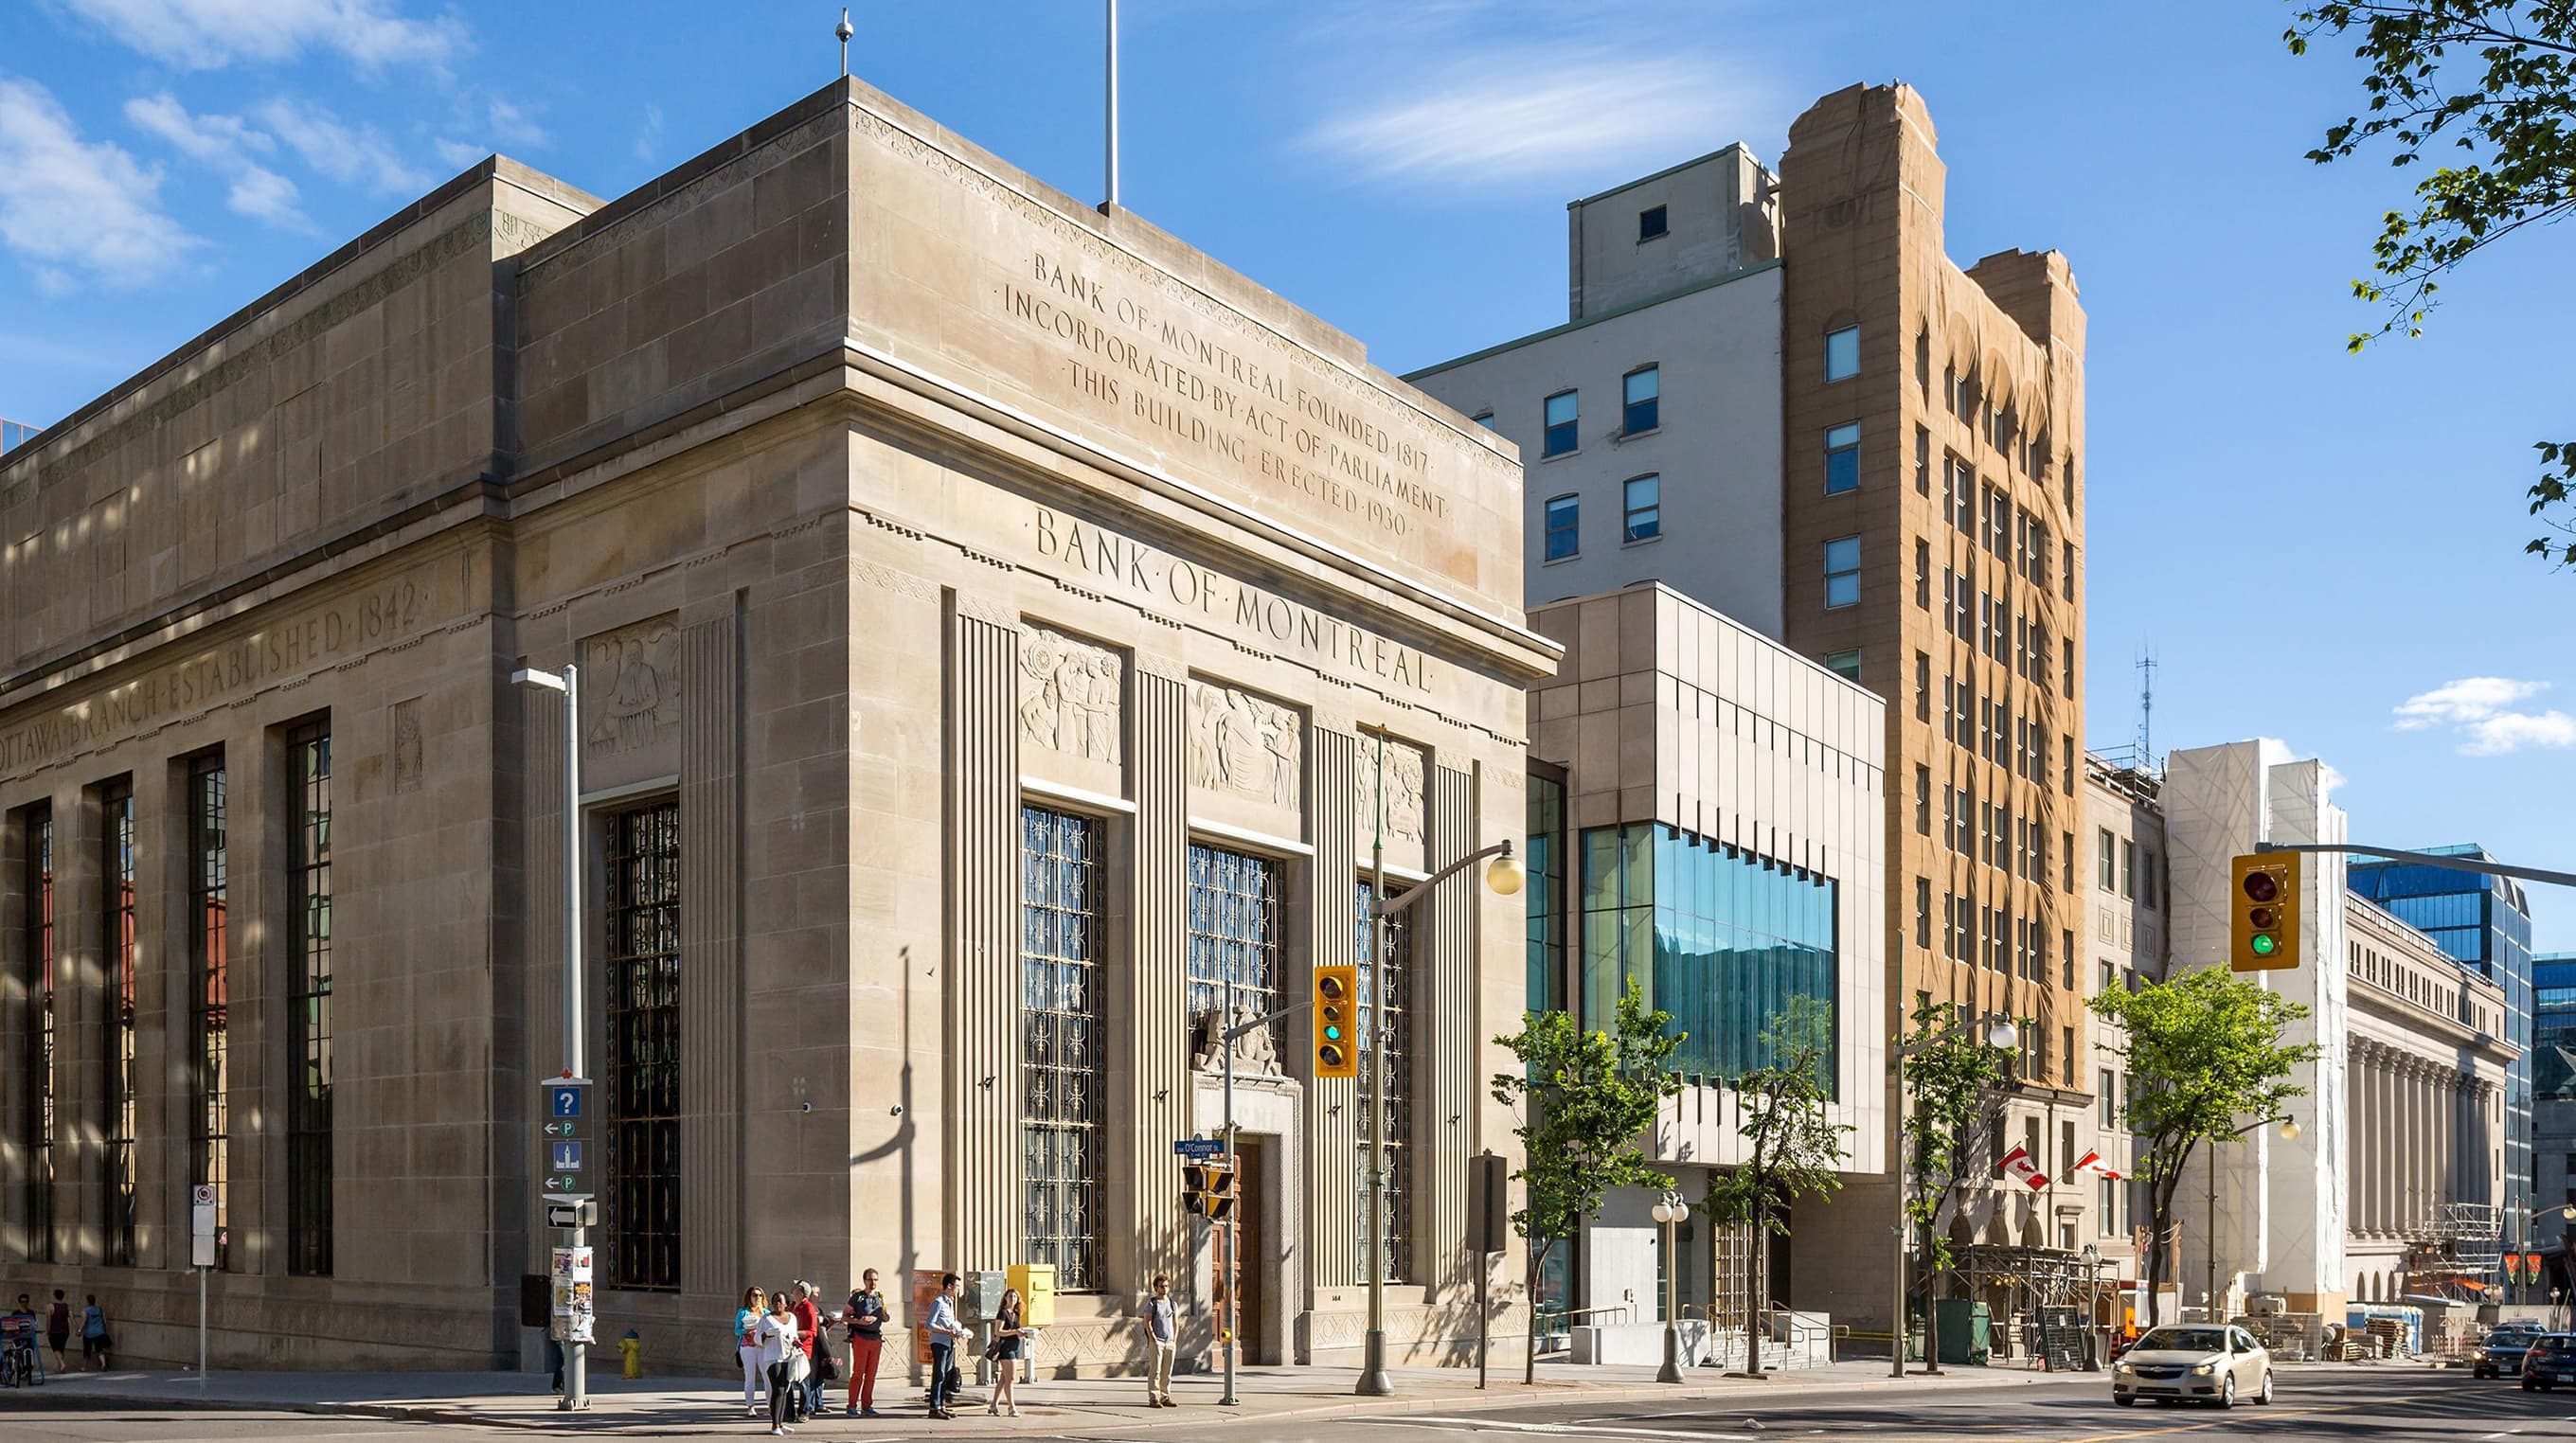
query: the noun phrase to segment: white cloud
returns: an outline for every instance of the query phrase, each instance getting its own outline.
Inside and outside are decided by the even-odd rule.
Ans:
[[[30,263],[39,288],[56,295],[74,288],[76,269],[113,285],[138,285],[162,276],[202,242],[159,208],[160,172],[109,141],[84,141],[72,120],[44,87],[25,81],[0,78],[0,242]]]
[[[123,112],[134,126],[171,144],[181,155],[230,174],[232,181],[226,201],[231,211],[291,230],[312,229],[300,207],[300,193],[293,181],[251,158],[272,156],[277,150],[276,139],[234,115],[192,114],[173,95],[164,92],[127,101]]]
[[[1427,83],[1315,126],[1302,137],[1301,148],[1334,161],[1365,180],[1443,183],[1471,187],[1601,175],[1626,176],[1639,167],[1711,151],[1761,126],[1762,91],[1710,56],[1683,54],[1647,56],[1543,47],[1491,52],[1461,61]]]
[[[403,160],[388,140],[371,126],[346,124],[330,111],[318,105],[281,97],[263,102],[253,110],[259,120],[319,174],[333,180],[398,195],[414,195],[434,185],[436,179]]]
[[[228,193],[227,204],[236,213],[284,226],[305,228],[308,224],[299,207],[299,191],[292,181],[261,166],[250,164],[242,167]]]
[[[471,46],[466,27],[451,17],[410,20],[385,0],[63,0],[66,5],[113,38],[151,58],[184,70],[215,70],[240,62],[282,64],[315,52],[336,54],[370,71],[398,64],[440,68]]]
[[[655,160],[663,128],[663,113],[658,104],[647,103],[644,109],[643,124],[634,142],[633,153],[639,161],[650,163]]]
[[[2548,690],[2549,683],[2494,677],[2461,678],[2411,697],[2393,709],[2398,730],[2453,729],[2462,739],[2459,752],[2475,756],[2505,755],[2528,747],[2559,748],[2576,747],[2576,718],[2558,710],[2518,711],[2512,705]]]
[[[438,137],[431,142],[432,150],[444,164],[460,171],[479,163],[493,152],[489,148]]]
[[[503,146],[531,150],[544,147],[548,142],[547,133],[525,109],[503,98],[493,97],[488,104],[489,131]]]

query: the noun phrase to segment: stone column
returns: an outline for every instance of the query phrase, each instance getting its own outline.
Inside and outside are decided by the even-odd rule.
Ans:
[[[723,1295],[747,1269],[744,1247],[746,1193],[758,1196],[757,1170],[748,1164],[742,1139],[744,984],[740,940],[745,930],[739,764],[741,737],[737,700],[743,693],[738,644],[742,623],[738,600],[684,626],[680,641],[680,822],[682,833],[680,935],[682,998],[682,1284],[693,1295]],[[830,1206],[830,1225],[846,1234],[846,1204]],[[849,976],[847,956],[837,959],[840,977]],[[611,680],[604,671],[584,687]]]
[[[945,746],[948,834],[945,858],[947,919],[946,1027],[951,1050],[946,1089],[948,1256],[967,1269],[996,1269],[1016,1259],[1022,1214],[1019,963],[1021,892],[1016,618],[993,613],[951,591],[947,624]]]
[[[1190,1240],[1184,1229],[1169,1142],[1187,1132],[1190,1039],[1187,1011],[1187,825],[1185,765],[1189,736],[1185,674],[1177,663],[1139,656],[1134,667],[1133,766],[1136,811],[1128,883],[1132,978],[1115,1033],[1134,1081],[1128,1094],[1138,1102],[1122,1121],[1127,1162],[1124,1206],[1114,1204],[1109,1236],[1132,1238],[1134,1250],[1126,1287],[1140,1290],[1157,1271],[1187,1278]]]

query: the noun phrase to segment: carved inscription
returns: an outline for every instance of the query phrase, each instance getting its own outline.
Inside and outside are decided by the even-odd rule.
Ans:
[[[1080,759],[1116,765],[1122,761],[1120,714],[1124,668],[1119,652],[1032,622],[1022,622],[1018,651],[1021,695],[1020,716],[1023,739],[1031,744]]]
[[[1033,506],[1032,538],[1040,569],[1062,578],[1100,581],[1161,612],[1177,611],[1212,626],[1317,661],[1335,670],[1416,691],[1429,691],[1433,667],[1423,653],[1201,565],[1043,506]]]
[[[666,616],[591,638],[584,643],[585,745],[590,751],[614,755],[646,749],[675,734],[679,723],[678,634],[675,622]]]
[[[1245,690],[1196,679],[1191,684],[1190,780],[1194,786],[1224,791],[1292,810],[1299,806],[1302,771],[1302,721],[1288,706]]]
[[[1387,537],[1402,538],[1442,523],[1453,512],[1449,496],[1434,484],[1434,460],[1425,446],[1401,433],[1392,407],[1361,408],[1251,353],[1220,323],[1162,299],[1143,300],[1081,270],[1079,261],[1034,248],[1024,269],[998,283],[997,304],[1011,322],[1055,339],[1071,350],[1055,373],[1068,399],[1170,438],[1183,448],[1239,468],[1247,476],[1301,495],[1317,510],[1361,522]]]

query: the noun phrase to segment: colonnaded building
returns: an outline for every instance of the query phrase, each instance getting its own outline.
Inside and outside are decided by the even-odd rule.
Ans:
[[[1212,1022],[1229,973],[1247,1013],[1303,998],[1313,964],[1373,961],[1361,925],[1381,796],[1388,877],[1415,879],[1524,827],[1524,691],[1558,652],[1523,624],[1520,470],[1509,446],[1367,363],[1360,345],[1129,215],[1076,203],[862,85],[840,82],[614,202],[497,159],[458,177],[19,448],[0,465],[0,939],[0,1216],[10,1285],[98,1293],[128,1358],[191,1355],[190,1189],[211,1185],[221,1217],[213,1341],[220,1366],[475,1367],[525,1358],[516,1283],[544,1261],[537,1085],[560,1069],[564,711],[509,673],[578,661],[590,1054],[600,1096],[599,1333],[711,1366],[743,1286],[1045,1261],[1066,1291],[1039,1370],[1116,1371],[1143,1356],[1133,1297],[1163,1268],[1202,1304],[1218,1282],[1170,1144],[1218,1126]],[[1392,1361],[1463,1360],[1475,1327],[1464,1219],[1469,1155],[1511,1140],[1486,1087],[1523,1005],[1523,901],[1483,891],[1472,868],[1415,911],[1363,986],[1386,1000],[1391,1155],[1385,1254]],[[1304,1020],[1291,1017],[1237,1045],[1246,1177],[1242,1340],[1253,1361],[1352,1361],[1363,1333],[1361,1095],[1312,1074]]]

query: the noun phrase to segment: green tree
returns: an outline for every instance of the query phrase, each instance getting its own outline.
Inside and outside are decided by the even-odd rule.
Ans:
[[[1525,1383],[1535,1382],[1536,1302],[1544,1263],[1556,1243],[1573,1237],[1613,1187],[1669,1189],[1674,1179],[1651,1165],[1644,1143],[1655,1124],[1662,1099],[1678,1092],[1682,1083],[1666,1063],[1685,1035],[1670,1030],[1671,1014],[1647,1008],[1639,983],[1630,979],[1618,1003],[1613,1029],[1582,1030],[1565,1011],[1525,1012],[1521,1031],[1495,1040],[1520,1060],[1520,1071],[1495,1074],[1490,1087],[1494,1099],[1518,1109],[1522,1163],[1512,1176],[1524,1185],[1524,1205],[1511,1215],[1515,1230],[1527,1241],[1527,1285],[1533,1313],[1525,1364]]]
[[[1792,997],[1759,1036],[1769,1062],[1734,1079],[1739,1132],[1749,1153],[1745,1162],[1713,1179],[1704,1205],[1714,1222],[1751,1225],[1756,1235],[1751,1257],[1752,1315],[1747,1318],[1748,1371],[1758,1377],[1762,1371],[1757,1320],[1768,1319],[1768,1235],[1788,1233],[1788,1218],[1799,1197],[1829,1195],[1843,1184],[1837,1166],[1847,1155],[1842,1138],[1850,1127],[1830,1121],[1834,1036],[1832,1008],[1815,997]]]
[[[2284,1042],[2287,1025],[2307,1015],[2307,1009],[2226,970],[2210,968],[2128,990],[2113,987],[2097,994],[2089,1006],[2098,1018],[2121,1032],[2113,1050],[2125,1059],[2128,1079],[2124,1121],[2145,1146],[2139,1166],[2148,1190],[2150,1225],[2155,1240],[2149,1275],[2149,1326],[2157,1322],[2156,1288],[2170,1279],[2175,1191],[2195,1149],[2237,1141],[2246,1118],[2258,1123],[2277,1119],[2287,1101],[2306,1092],[2288,1080],[2295,1067],[2318,1056],[2315,1045]]]
[[[2375,276],[2352,282],[2356,297],[2384,308],[2380,326],[2348,338],[2353,351],[2397,329],[2418,336],[2444,276],[2507,235],[2576,213],[2576,5],[2566,0],[2294,0],[2296,20],[2283,37],[2294,55],[2327,36],[2354,41],[2354,53],[2364,64],[2365,111],[2330,127],[2308,158],[2323,165],[2384,143],[2393,167],[2421,167],[2433,151],[2448,161],[2421,172],[2410,208],[2387,211],[2372,253]],[[2529,541],[2527,551],[2576,565],[2576,524],[2566,512],[2576,477],[2576,440],[2536,443],[2543,474],[2528,490],[2531,511],[2552,532]]]
[[[1925,1286],[1928,1357],[1938,1358],[1933,1301],[1953,1261],[1949,1241],[1938,1225],[1967,1183],[1995,1166],[1991,1143],[2003,1106],[2002,1088],[2008,1077],[2009,1053],[1987,1044],[1982,1027],[1972,1025],[1955,1003],[1918,1000],[1903,1048],[1901,1084],[1907,1095],[1907,1116],[1901,1134],[1905,1148],[1903,1215],[1917,1242],[1916,1276]],[[1894,1347],[1904,1346],[1901,1318]]]

